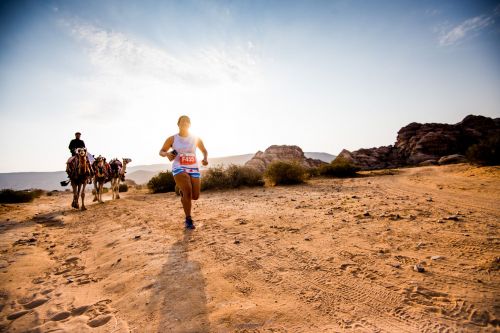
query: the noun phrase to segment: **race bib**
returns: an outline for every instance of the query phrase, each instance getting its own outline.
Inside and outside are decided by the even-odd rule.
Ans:
[[[181,153],[179,157],[180,164],[183,165],[192,165],[196,163],[196,155],[192,153]]]

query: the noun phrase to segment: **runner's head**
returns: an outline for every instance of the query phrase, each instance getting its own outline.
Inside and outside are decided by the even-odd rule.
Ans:
[[[180,130],[182,129],[187,130],[189,129],[190,125],[190,119],[188,116],[184,115],[183,115],[181,116],[180,116],[177,123]]]
[[[80,139],[81,133],[80,132],[76,132],[75,134],[75,138],[78,139]]]

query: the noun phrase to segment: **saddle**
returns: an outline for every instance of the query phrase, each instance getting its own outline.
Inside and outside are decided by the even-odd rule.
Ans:
[[[92,165],[93,172],[95,176],[95,177],[100,178],[105,180],[105,182],[109,181],[110,177],[111,171],[109,163],[105,162],[105,159],[102,166],[99,166],[98,160],[95,160],[93,164]]]
[[[66,171],[69,178],[72,179],[76,178],[79,176],[92,176],[93,172],[92,173],[92,168],[87,158],[85,158],[85,164],[83,167],[83,174],[79,174],[80,162],[80,158],[77,156],[75,156],[71,158],[70,159],[67,163]]]
[[[113,178],[117,178],[118,177],[123,181],[125,180],[125,176],[122,172],[123,165],[121,161],[117,159],[113,159],[109,164],[110,166],[111,174]]]

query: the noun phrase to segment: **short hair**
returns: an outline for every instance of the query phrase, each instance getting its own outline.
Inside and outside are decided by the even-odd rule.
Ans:
[[[81,135],[81,133],[80,132],[76,132],[75,135]]]
[[[187,115],[184,115],[180,116],[178,120],[177,125],[179,125],[181,120],[183,119],[187,119],[187,120],[190,124],[190,119]]]

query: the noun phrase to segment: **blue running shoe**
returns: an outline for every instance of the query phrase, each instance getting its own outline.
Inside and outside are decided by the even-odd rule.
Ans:
[[[188,229],[195,229],[195,227],[193,223],[193,221],[191,217],[186,217],[185,224],[185,228]]]

